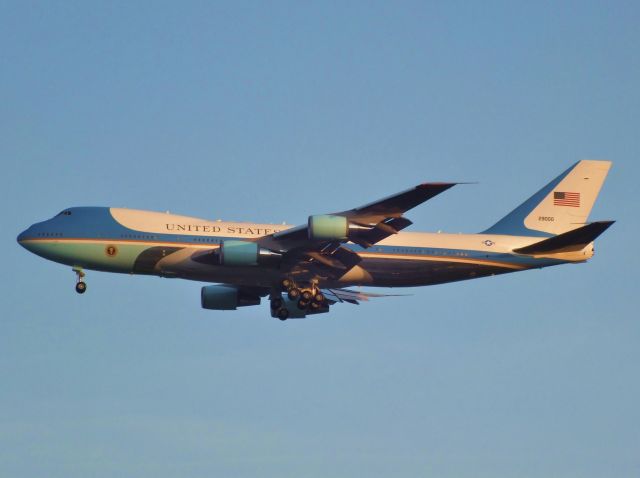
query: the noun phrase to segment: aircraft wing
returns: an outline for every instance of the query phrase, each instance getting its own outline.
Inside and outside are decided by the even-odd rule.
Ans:
[[[358,305],[360,301],[367,301],[371,298],[397,296],[401,296],[401,294],[382,294],[350,290],[346,289],[322,289],[322,292],[326,298],[330,303],[346,302]]]
[[[360,302],[367,301],[372,298],[405,296],[407,294],[384,294],[351,290],[347,289],[335,288],[332,289],[324,288],[320,290],[330,304],[345,302],[358,305]],[[220,284],[217,286],[232,288],[237,290],[240,298],[251,301],[255,301],[259,302],[261,298],[269,295],[270,289],[265,287],[243,285],[241,286],[230,284]]]
[[[372,224],[391,218],[399,218],[407,211],[417,206],[452,187],[458,183],[424,183],[407,190],[347,211],[336,213],[333,215],[345,216],[360,222]]]
[[[405,212],[452,187],[458,183],[424,183],[407,190],[353,209],[325,215],[310,216],[308,223],[260,238],[258,242],[261,246],[284,254],[284,266],[292,267],[302,261],[311,262],[321,267],[343,273],[358,264],[361,259],[358,254],[341,245],[347,242],[351,242],[367,248],[409,226],[413,223],[403,216]]]

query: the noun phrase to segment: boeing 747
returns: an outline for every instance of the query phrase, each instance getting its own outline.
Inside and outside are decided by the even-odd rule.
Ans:
[[[76,291],[81,294],[86,291],[85,270],[151,275],[215,283],[201,288],[201,304],[204,309],[229,310],[260,304],[262,298],[269,297],[271,316],[283,320],[328,312],[331,305],[342,302],[355,303],[384,295],[348,289],[355,286],[400,287],[425,286],[570,263],[585,262],[594,255],[593,243],[614,221],[588,222],[588,217],[611,165],[609,161],[582,160],[576,163],[491,227],[477,234],[456,234],[409,232],[403,231],[413,223],[404,216],[406,212],[452,187],[456,183],[424,183],[402,192],[357,208],[329,214],[311,215],[306,223],[295,227],[280,225],[214,221],[165,213],[109,207],[70,207],[52,218],[32,225],[16,239],[26,249],[42,257],[71,267],[76,274]]]

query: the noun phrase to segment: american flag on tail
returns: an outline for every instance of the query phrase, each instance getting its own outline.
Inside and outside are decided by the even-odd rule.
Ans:
[[[553,202],[555,206],[580,207],[580,193],[576,192],[554,192],[553,198]]]

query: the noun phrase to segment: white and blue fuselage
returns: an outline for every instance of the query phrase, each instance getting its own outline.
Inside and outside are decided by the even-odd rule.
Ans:
[[[72,207],[48,220],[34,224],[18,236],[18,242],[28,250],[47,259],[73,267],[78,277],[76,292],[86,291],[85,270],[152,275],[218,283],[201,288],[201,302],[205,309],[228,310],[260,303],[262,297],[269,296],[272,316],[285,319],[326,312],[336,302],[356,302],[380,295],[343,289],[347,286],[405,287],[430,285],[588,260],[593,254],[593,242],[613,221],[588,222],[588,217],[611,165],[608,161],[583,160],[572,166],[487,230],[478,234],[457,234],[405,232],[411,221],[403,216],[405,212],[452,187],[455,183],[424,183],[399,193],[350,210],[329,214],[309,216],[307,224],[296,226],[216,221],[156,212],[109,207]]]
[[[28,250],[44,258],[77,268],[120,273],[153,275],[211,282],[269,287],[284,277],[277,267],[235,267],[220,265],[202,259],[203,255],[217,248],[225,240],[253,240],[292,227],[284,225],[213,221],[165,213],[106,207],[74,207],[63,211],[51,219],[34,224],[18,236],[18,242]],[[517,254],[512,250],[538,242],[540,237],[487,234],[461,234],[400,232],[366,249],[349,242],[345,246],[362,257],[362,262],[337,279],[329,279],[318,284],[322,287],[336,287],[350,285],[397,287],[429,285],[587,260],[593,255],[593,247],[589,245],[578,251],[534,256]]]

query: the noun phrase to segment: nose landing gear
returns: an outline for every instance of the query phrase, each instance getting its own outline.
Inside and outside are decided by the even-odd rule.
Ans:
[[[78,294],[82,294],[86,292],[87,287],[86,283],[82,280],[85,276],[86,275],[82,269],[82,268],[78,267],[74,267],[73,270],[76,274],[76,278],[77,278],[76,282],[75,289]]]

